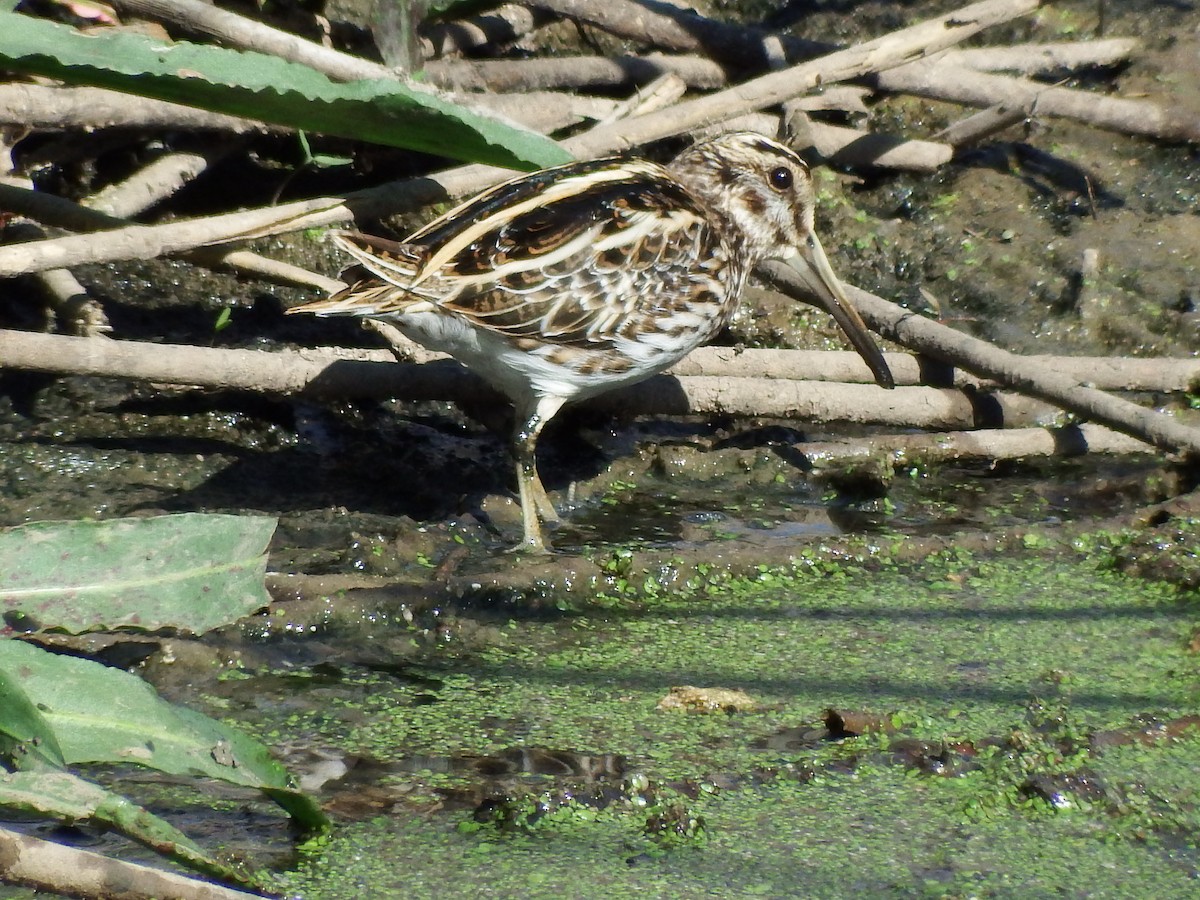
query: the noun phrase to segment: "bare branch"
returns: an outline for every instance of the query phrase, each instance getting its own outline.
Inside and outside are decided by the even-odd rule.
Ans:
[[[18,124],[32,128],[92,128],[121,127],[215,131],[224,131],[236,134],[268,132],[279,127],[243,118],[205,111],[182,105],[94,87],[56,87],[43,85],[14,83],[0,85],[0,124]]]
[[[1048,401],[1087,420],[1095,421],[1166,450],[1200,457],[1200,429],[1190,427],[1166,415],[1080,384],[1076,379],[1047,369],[985,342],[928,320],[872,294],[847,285],[847,294],[870,326],[881,334],[911,349],[962,368],[1022,393]],[[799,299],[809,297],[808,288],[795,270],[779,263],[765,263],[756,271],[782,292]]]
[[[498,92],[550,89],[576,89],[617,88],[649,83],[666,74],[673,74],[681,78],[692,89],[709,90],[726,87],[729,82],[724,68],[711,60],[697,56],[672,56],[650,54],[644,57],[634,56],[601,57],[593,56],[487,60],[446,60],[428,63],[424,70],[431,83],[448,90],[490,90]]]
[[[717,93],[683,102],[661,114],[598,129],[564,143],[577,155],[588,158],[615,149],[624,150],[683,131],[700,127],[749,111],[783,102],[821,85],[853,79],[869,72],[877,72],[949,47],[989,27],[1033,11],[1039,4],[1038,0],[986,0],[954,12],[784,70],[770,73]]]
[[[239,891],[174,873],[111,858],[89,851],[43,840],[0,828],[0,860],[4,860],[2,874],[6,882],[14,882],[52,893],[86,897],[120,896],[132,900],[171,897],[180,900],[251,900],[261,895]]]
[[[112,5],[121,14],[131,14],[167,23],[214,38],[221,44],[261,53],[304,64],[323,72],[334,80],[349,81],[360,79],[397,78],[397,74],[383,65],[335,50],[199,0],[112,0]]]
[[[1152,137],[1163,140],[1200,142],[1200,117],[1178,108],[1166,108],[1152,101],[1109,97],[1090,92],[1041,84],[1024,79],[975,71],[969,68],[932,61],[922,61],[877,74],[870,79],[877,88],[979,107],[991,107],[1000,104],[1009,109],[1029,109],[1038,115],[1067,118],[1107,130]]]
[[[951,431],[932,434],[890,434],[823,442],[805,442],[793,448],[804,456],[817,468],[886,456],[895,467],[910,466],[917,463],[932,464],[974,459],[1006,460],[1039,457],[1071,457],[1091,453],[1107,453],[1118,454],[1151,452],[1153,448],[1141,441],[1098,425],[1086,425],[1055,428],[982,429],[971,431]]]
[[[964,380],[962,388],[903,387],[889,392],[871,385],[816,381],[846,374],[850,353],[750,351],[750,365],[740,365],[736,351],[712,347],[673,372],[723,373],[664,375],[593,402],[626,413],[670,415],[721,413],[750,416],[799,417],[809,421],[863,423],[936,429],[1036,425],[1053,418],[1053,410],[1043,403],[986,389]],[[423,363],[396,363],[386,351],[306,350],[273,352],[81,338],[0,330],[0,356],[6,367],[34,371],[78,374],[287,395],[458,400],[496,395],[484,383],[451,360],[415,354]],[[897,370],[910,376],[921,374],[917,363],[896,354]],[[745,373],[762,369],[768,360],[783,361],[770,378]],[[1038,368],[1031,358],[1006,355],[1023,369]],[[1117,400],[1140,412],[1167,418]]]

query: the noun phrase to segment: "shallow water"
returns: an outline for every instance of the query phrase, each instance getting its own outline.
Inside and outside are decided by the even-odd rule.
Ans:
[[[280,890],[309,897],[610,894],[616,896],[1182,896],[1196,892],[1197,735],[1180,723],[1197,711],[1194,595],[1112,570],[1112,562],[1158,578],[1195,560],[1194,530],[1173,542],[1154,529],[1122,545],[1111,519],[1190,488],[1189,478],[1156,456],[813,473],[797,463],[796,445],[844,433],[792,422],[626,420],[579,410],[545,435],[542,466],[557,503],[571,509],[551,561],[515,561],[501,552],[520,532],[503,440],[447,403],[312,404],[82,378],[7,375],[0,393],[0,523],[197,510],[278,514],[271,570],[363,580],[284,591],[268,614],[198,641],[161,636],[119,650],[168,696],[248,728],[279,751],[340,819],[332,839],[297,853],[283,818],[252,796],[107,772],[111,780],[204,843],[278,870]],[[1041,119],[931,177],[819,174],[821,234],[841,277],[1020,352],[1194,355],[1200,343],[1198,153]],[[172,263],[85,270],[81,276],[105,301],[119,337],[242,346],[373,342],[351,325],[281,318],[298,292],[255,286]],[[1146,49],[1120,76],[1079,79],[1200,109],[1196,10],[1176,4],[1109,4],[1109,33],[1141,35]],[[721,340],[753,346],[837,346],[824,317],[756,294]],[[808,25],[827,38],[876,22],[956,4],[824,4]],[[1096,3],[1056,3],[1010,33],[1011,39],[1064,40],[1093,28]],[[660,712],[657,702],[682,685],[744,690],[758,706],[738,712]],[[873,112],[892,131],[924,135],[964,114],[937,102],[895,101]],[[824,723],[829,707],[885,729],[861,738],[833,734]],[[1099,278],[1083,304],[1075,279],[1084,249],[1101,251]],[[338,263],[305,239],[269,253],[297,252],[330,273]],[[8,326],[36,319],[37,303],[17,297],[0,314]],[[83,832],[72,837],[109,852],[144,858],[119,841]],[[1176,564],[1140,564],[1166,543]],[[214,332],[216,314],[232,304],[230,328]]]

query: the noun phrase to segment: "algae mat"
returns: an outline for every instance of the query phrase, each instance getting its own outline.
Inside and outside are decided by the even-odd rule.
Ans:
[[[608,596],[582,598],[560,615],[513,615],[495,622],[491,639],[467,652],[450,648],[401,673],[343,672],[342,693],[320,685],[321,704],[305,722],[311,742],[363,756],[360,768],[326,791],[345,821],[330,840],[306,849],[297,870],[280,875],[280,890],[310,898],[486,896],[947,896],[1182,896],[1199,891],[1200,738],[1192,720],[1200,683],[1192,642],[1196,596],[1116,573],[1085,547],[1079,552],[1003,558],[951,553],[908,567],[820,563],[751,578],[662,587],[659,578]],[[672,687],[726,688],[692,710],[659,708]],[[295,694],[286,727],[296,737]],[[270,711],[257,727],[273,730]]]

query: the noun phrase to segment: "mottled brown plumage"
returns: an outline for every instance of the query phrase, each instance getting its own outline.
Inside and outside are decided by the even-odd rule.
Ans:
[[[355,315],[387,319],[419,343],[450,353],[506,393],[517,407],[518,423],[513,443],[524,523],[524,547],[545,550],[539,521],[557,518],[536,472],[535,447],[541,428],[566,403],[639,381],[665,369],[711,337],[730,320],[751,268],[768,258],[806,263],[826,304],[883,383],[891,381],[881,356],[838,285],[812,228],[814,199],[807,167],[793,152],[757,134],[735,133],[695,145],[665,167],[641,160],[611,159],[568,164],[512,179],[467,201],[399,242],[352,232],[333,232],[333,239],[370,274],[329,299],[288,310],[326,315]]]

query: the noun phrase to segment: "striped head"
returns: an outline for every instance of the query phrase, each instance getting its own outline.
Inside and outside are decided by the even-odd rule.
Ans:
[[[894,381],[884,359],[835,275],[814,230],[815,193],[808,167],[795,153],[776,142],[754,133],[734,132],[697,144],[685,151],[667,167],[672,176],[706,206],[710,219],[724,229],[726,239],[735,249],[735,257],[749,269],[768,259],[784,260],[800,272],[817,300],[830,312],[872,370],[880,386],[891,387]]]
[[[697,144],[685,151],[667,166],[670,174],[703,202],[751,267],[766,259],[788,259],[807,243],[813,232],[815,196],[808,167],[800,157],[779,143],[754,133],[736,132]]]

